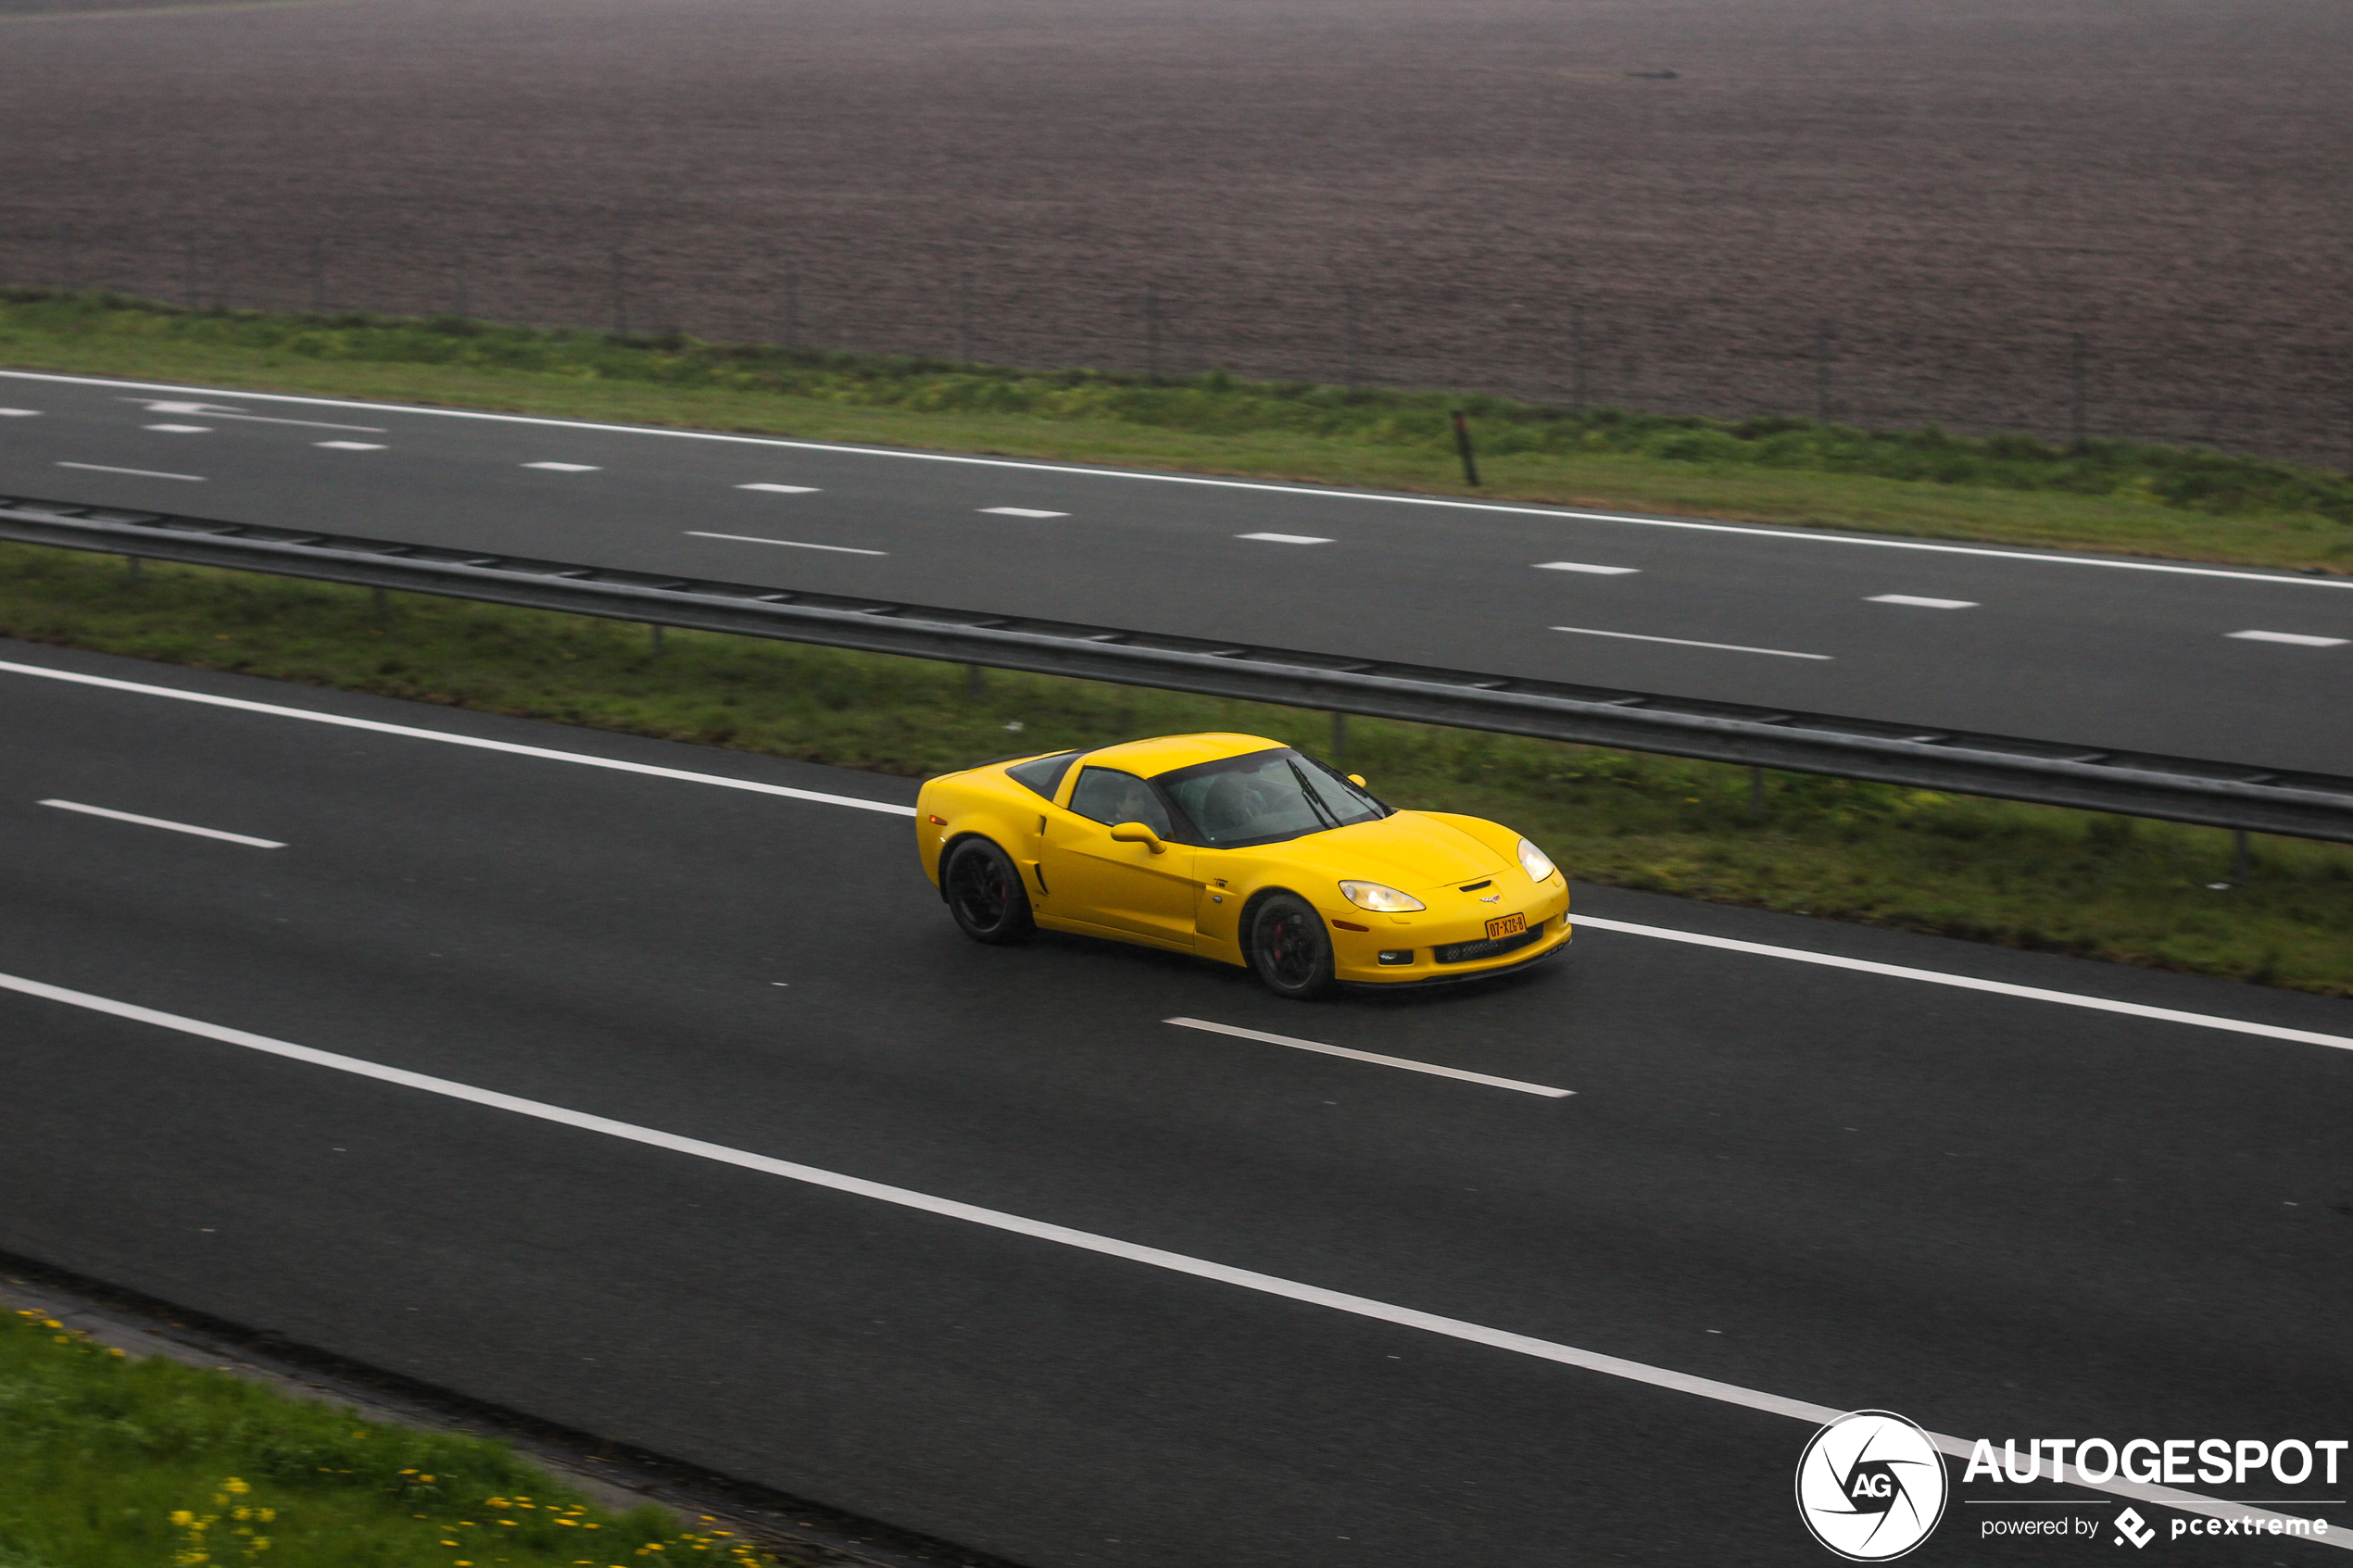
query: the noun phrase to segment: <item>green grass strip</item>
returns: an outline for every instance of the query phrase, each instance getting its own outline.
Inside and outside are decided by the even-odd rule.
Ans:
[[[1751,815],[1746,769],[1417,725],[1351,720],[1345,761],[1395,804],[1479,813],[1529,833],[1578,879],[2340,995],[2353,993],[2353,847],[2259,837],[2250,884],[2216,892],[2231,860],[2227,833],[1798,774],[1769,774],[1764,816]],[[120,559],[33,546],[0,545],[0,635],[917,777],[1017,750],[1090,746],[1141,735],[1214,729],[1262,734],[1331,757],[1327,714],[1051,677],[991,672],[976,696],[960,666],[674,630],[659,654],[642,625],[397,595],[381,618],[364,589],[150,563],[134,583]],[[876,874],[916,879],[912,847]]]
[[[1478,435],[1484,496],[2311,570],[2353,570],[2353,480],[2331,471],[2208,451],[2100,440],[2075,450],[2016,435],[1965,439],[1935,430],[1872,431],[1788,418],[1724,420],[1603,408],[1576,411],[1477,395],[1252,382],[1219,373],[1163,381],[1089,370],[1031,370],[436,320],[184,310],[114,295],[0,290],[0,362],[16,368],[185,381],[220,385],[1453,494],[1467,493],[1453,454],[1448,410],[1466,408]]]
[[[767,1568],[774,1562],[723,1532],[682,1530],[675,1519],[651,1506],[623,1515],[594,1506],[497,1441],[384,1424],[230,1374],[109,1350],[38,1312],[0,1312],[0,1568],[643,1568],[648,1562]]]

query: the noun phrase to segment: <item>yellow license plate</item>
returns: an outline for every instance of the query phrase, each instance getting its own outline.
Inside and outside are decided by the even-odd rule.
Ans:
[[[1524,913],[1516,913],[1490,920],[1486,923],[1486,936],[1491,940],[1523,933],[1527,930],[1527,918]]]

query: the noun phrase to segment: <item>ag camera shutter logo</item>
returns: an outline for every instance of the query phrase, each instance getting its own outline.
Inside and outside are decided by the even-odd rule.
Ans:
[[[1798,1464],[1795,1487],[1799,1514],[1822,1546],[1847,1561],[1875,1562],[1900,1558],[1926,1539],[1938,1524],[1948,1500],[1948,1482],[1943,1458],[1925,1430],[1904,1417],[1883,1411],[1862,1411],[1844,1415],[1820,1428],[1807,1445]]]

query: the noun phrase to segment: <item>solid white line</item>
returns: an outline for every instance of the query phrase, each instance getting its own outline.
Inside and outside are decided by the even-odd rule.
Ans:
[[[1239,539],[1305,546],[1333,542],[1330,538],[1266,532],[1259,532],[1236,535]]]
[[[599,466],[553,461],[539,461],[520,465],[528,469],[564,472],[599,471]]]
[[[979,509],[982,513],[1036,519],[1051,519],[1061,518],[1071,515],[1065,512],[1011,507],[991,507]]]
[[[43,799],[39,805],[103,818],[167,830],[260,848],[285,847],[284,843],[58,799]]]
[[[143,403],[150,413],[192,415],[252,422],[261,422],[384,433],[382,427],[363,427],[251,415],[237,409],[224,408],[200,403],[154,401],[139,398],[122,398],[118,400]]]
[[[1163,1020],[1166,1024],[1224,1035],[1307,1051],[1416,1072],[1554,1098],[1568,1098],[1572,1091],[1424,1062],[1319,1043],[1197,1019],[1177,1017]]]
[[[1572,916],[1573,924],[1856,972],[2246,1035],[2353,1050],[2353,1037],[2349,1037],[2042,988],[1654,926],[1578,913]]]
[[[187,482],[205,482],[204,477],[102,465],[58,460],[54,465],[78,470],[116,473],[143,477],[151,477]]]
[[[315,446],[327,449],[359,451],[370,451],[385,449],[382,444],[371,444],[342,440],[330,440],[314,443]]]
[[[2249,630],[2226,634],[2231,638],[2309,646],[2343,646],[2348,639],[2304,634]]]
[[[1953,609],[1979,607],[1979,602],[1894,594],[1871,596],[1867,602],[1881,603],[1911,607]]]
[[[33,666],[0,661],[0,672],[14,673],[226,709],[302,720],[346,728],[449,744],[476,749],[557,761],[907,817],[916,815],[912,807],[495,740]]]
[[[171,423],[145,424],[145,429],[157,432],[179,433],[210,433],[208,427]]]
[[[2133,559],[2083,557],[1856,534],[1575,509],[1557,506],[1530,506],[1207,477],[1200,475],[1091,467],[659,427],[608,423],[482,411],[122,381],[116,379],[0,370],[0,377],[82,385],[139,387],[359,409],[365,411],[497,421],[614,433],[637,434],[1082,476],[1193,485],[1390,504],[1752,535],[1788,540],[2256,581],[2288,585],[2353,588],[2353,578],[2296,576]]]
[[[1535,563],[1537,569],[1602,575],[1637,574],[1641,569],[1563,561]]]
[[[1549,629],[1560,632],[1675,645],[1726,651],[1733,651],[1827,661],[1832,659],[1833,656],[1722,644],[1575,627],[1555,626]]]
[[[1836,1420],[1844,1411],[1769,1393],[985,1208],[263,1036],[0,972],[0,989],[456,1100],[1173,1273],[1817,1425]],[[2240,1504],[2132,1481],[2070,1484],[2208,1516],[2266,1520],[2277,1517]],[[1973,1446],[1961,1438],[1931,1433],[1940,1451],[1965,1459]],[[2315,1538],[2353,1550],[2353,1531]]]
[[[769,483],[749,483],[735,486],[741,490],[786,494],[805,494],[819,493],[818,487]]]
[[[840,553],[849,553],[869,556],[883,556],[888,553],[880,550],[763,538],[698,531],[683,531],[689,536],[812,549]]]

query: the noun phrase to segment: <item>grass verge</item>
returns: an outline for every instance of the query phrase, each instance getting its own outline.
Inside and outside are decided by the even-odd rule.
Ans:
[[[2353,479],[2329,471],[2217,453],[2107,441],[2064,449],[2016,435],[1966,440],[1935,430],[1870,431],[1785,418],[1727,421],[1601,408],[1573,411],[1479,395],[1245,382],[1218,372],[1168,382],[1081,370],[1059,372],[495,325],[472,320],[191,311],[113,296],[0,290],[0,363],[21,369],[193,382],[216,385],[1439,493],[1466,494],[1453,450],[1449,409],[1470,411],[1480,440],[1485,497],[2324,571],[2353,571]]]
[[[691,1533],[653,1507],[620,1515],[592,1506],[497,1442],[378,1424],[223,1373],[103,1348],[39,1312],[0,1313],[0,1568],[636,1568],[652,1562],[773,1568],[773,1560],[719,1532]]]
[[[2227,833],[1805,775],[1770,773],[1764,816],[1751,815],[1747,770],[1434,727],[1352,720],[1345,760],[1395,804],[1482,814],[1513,824],[1544,844],[1574,876],[1593,882],[2353,997],[2353,847],[2260,838],[2248,884],[2216,892],[2230,859]],[[1320,713],[1043,676],[991,673],[976,696],[958,666],[674,630],[659,654],[641,625],[402,595],[381,618],[359,589],[153,563],[135,583],[117,559],[33,546],[0,546],[0,635],[912,776],[926,775],[1018,749],[1094,746],[1143,734],[1215,729],[1264,734],[1330,757],[1331,721]]]

